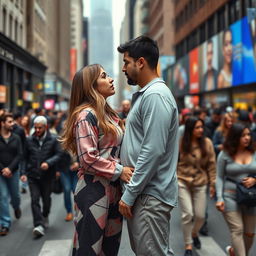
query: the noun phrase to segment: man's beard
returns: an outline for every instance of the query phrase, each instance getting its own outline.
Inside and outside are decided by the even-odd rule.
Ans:
[[[136,86],[138,84],[132,80],[128,75],[126,72],[125,74],[127,78],[127,83],[132,86]]]

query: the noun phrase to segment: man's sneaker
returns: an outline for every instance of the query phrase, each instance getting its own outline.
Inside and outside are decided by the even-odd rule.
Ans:
[[[44,217],[43,220],[43,224],[45,228],[49,228],[49,221],[48,217]]]
[[[73,214],[72,213],[68,213],[65,218],[65,221],[72,221],[73,219]]]
[[[227,246],[226,249],[227,255],[230,256],[235,256],[234,250],[231,246]]]
[[[38,238],[45,235],[44,229],[45,228],[41,225],[38,226],[33,229],[33,234],[35,238]]]
[[[7,227],[1,227],[0,230],[0,236],[6,236],[8,234],[9,230],[9,228]]]
[[[16,218],[16,219],[20,219],[20,218],[22,214],[21,210],[22,209],[18,208],[14,210],[14,214]]]

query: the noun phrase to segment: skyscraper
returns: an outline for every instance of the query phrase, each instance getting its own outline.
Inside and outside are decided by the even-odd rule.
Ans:
[[[113,37],[112,14],[112,0],[91,0],[90,3],[90,8],[89,31],[89,64],[97,63],[101,64],[110,76],[113,76],[113,61],[114,57],[113,52],[114,51],[113,46]]]

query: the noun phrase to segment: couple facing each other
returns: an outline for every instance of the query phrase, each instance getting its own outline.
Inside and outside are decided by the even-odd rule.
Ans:
[[[123,215],[127,220],[129,235],[132,249],[136,255],[173,255],[169,243],[171,210],[177,205],[177,194],[178,190],[176,172],[178,153],[178,112],[176,104],[171,92],[157,73],[159,50],[156,42],[145,36],[141,36],[117,47],[118,51],[123,54],[124,64],[122,70],[125,74],[130,85],[138,85],[142,88],[132,96],[132,108],[126,121],[126,128],[124,134],[124,127],[116,112],[111,108],[106,99],[115,93],[113,79],[109,77],[103,67],[97,64],[87,66],[76,73],[72,85],[69,112],[62,138],[62,146],[78,156],[80,165],[79,173],[80,177],[75,191],[75,208],[76,212],[75,221],[76,230],[74,240],[73,255],[117,255],[121,239],[122,221]],[[120,181],[124,184],[122,194]]]

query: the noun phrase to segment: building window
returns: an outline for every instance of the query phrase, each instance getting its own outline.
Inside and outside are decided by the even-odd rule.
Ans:
[[[6,33],[6,19],[7,15],[6,10],[7,9],[3,8],[2,23],[2,27],[3,25],[2,30],[5,35]]]
[[[217,14],[217,32],[219,32],[225,29],[225,9],[224,7],[220,9]]]
[[[205,24],[202,24],[199,29],[199,39],[200,43],[202,43],[206,40],[206,36],[205,33],[206,35]]]
[[[20,45],[23,46],[23,27],[24,26],[20,25]]]
[[[13,36],[13,19],[11,14],[10,13],[9,20],[9,36],[12,40]]]
[[[240,2],[239,0],[231,0],[228,5],[229,13],[228,11],[229,15],[229,25],[233,24],[233,23],[239,19]]]
[[[15,38],[14,38],[17,43],[18,41],[18,22],[19,21],[15,20]]]
[[[214,17],[213,15],[208,19],[207,23],[208,27],[207,31],[208,29],[208,38],[212,37],[214,35],[215,31],[214,21]]]

